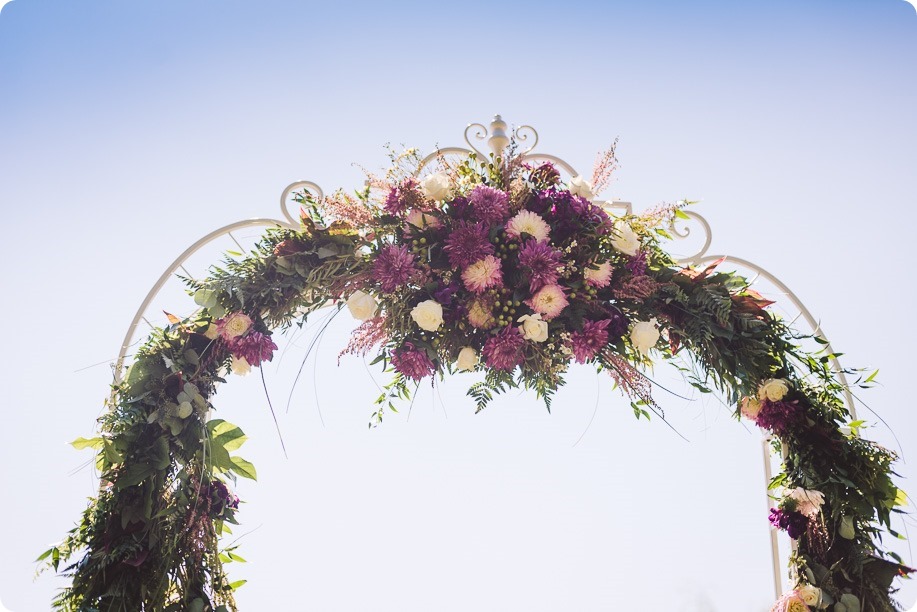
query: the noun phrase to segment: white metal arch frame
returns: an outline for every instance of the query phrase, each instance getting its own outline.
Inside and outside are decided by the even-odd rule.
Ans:
[[[319,200],[324,198],[324,191],[314,182],[301,180],[290,184],[282,192],[280,202],[283,219],[256,218],[235,222],[212,231],[191,245],[170,264],[150,290],[128,327],[114,369],[115,385],[121,381],[128,352],[140,322],[144,320],[147,309],[169,279],[179,270],[191,276],[184,267],[185,262],[206,245],[224,236],[228,236],[242,249],[232,232],[243,228],[276,226],[297,229],[299,225],[298,216],[290,212],[290,196],[295,190],[308,189]],[[533,152],[539,141],[538,133],[532,126],[524,125],[508,131],[508,124],[497,114],[487,127],[479,123],[469,124],[463,133],[468,147],[447,147],[439,149],[422,160],[417,171],[418,176],[430,163],[446,155],[464,155],[475,153],[485,159],[490,156],[474,144],[485,142],[495,156],[500,156],[513,138],[524,145],[531,139],[532,143],[519,154],[526,160],[551,162],[573,177],[580,175],[568,162],[554,155]],[[775,276],[757,264],[738,257],[726,256],[727,261],[752,271],[759,277],[764,278],[778,288],[800,313],[815,335],[824,342],[827,353],[833,355],[833,350],[818,322],[794,292]],[[701,266],[725,257],[706,254],[712,242],[712,230],[710,224],[700,215],[692,211],[685,211],[691,221],[697,224],[703,232],[703,244],[697,252],[679,259],[679,263]],[[782,592],[782,574],[776,529],[770,528],[774,587],[778,599]],[[770,436],[766,434],[762,441],[766,487],[772,478]],[[595,200],[606,208],[619,210],[624,214],[632,214],[632,203],[616,200],[607,201]],[[673,223],[670,231],[678,241],[688,238],[692,233],[691,227],[684,224],[680,227]],[[846,388],[848,382],[839,361],[831,356],[831,365]],[[846,389],[845,398],[851,416],[856,420],[856,411],[852,394]],[[768,506],[773,507],[772,500],[768,499]]]

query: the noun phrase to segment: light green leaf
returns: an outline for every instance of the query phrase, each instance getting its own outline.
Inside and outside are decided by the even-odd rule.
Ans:
[[[232,469],[237,475],[254,480],[257,480],[257,474],[254,465],[238,456],[231,457]]]
[[[239,589],[242,586],[248,581],[246,580],[239,580],[234,582],[233,582],[228,585],[230,589],[235,590]]]
[[[103,438],[99,437],[88,439],[81,437],[69,443],[77,450],[82,450],[88,448],[92,448],[98,450],[102,449],[104,442]]]

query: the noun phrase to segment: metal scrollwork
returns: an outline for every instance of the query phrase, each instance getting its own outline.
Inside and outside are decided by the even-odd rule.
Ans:
[[[299,214],[293,215],[288,207],[290,206],[291,202],[290,196],[293,192],[304,188],[311,192],[318,201],[324,199],[324,193],[320,186],[311,181],[301,180],[290,184],[283,191],[280,198],[281,211],[286,219],[294,228],[299,226]]]
[[[538,143],[539,139],[538,133],[532,126],[526,125],[518,126],[514,131],[514,136],[517,142],[525,144],[531,136],[533,140],[532,144],[519,154],[524,156],[534,150]]]
[[[704,217],[692,211],[681,211],[686,215],[699,224],[701,229],[704,233],[704,239],[703,246],[696,253],[679,258],[679,263],[696,263],[705,255],[711,244],[712,240],[712,231],[711,227]],[[681,229],[679,229],[679,219],[674,219],[670,225],[669,232],[678,240],[684,240],[692,235],[692,230],[685,219]]]

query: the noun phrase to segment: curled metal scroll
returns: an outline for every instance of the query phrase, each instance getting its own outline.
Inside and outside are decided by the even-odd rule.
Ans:
[[[298,210],[295,217],[288,208],[290,204],[290,196],[293,192],[304,188],[312,192],[316,199],[320,201],[324,199],[324,193],[320,186],[311,181],[301,180],[292,183],[285,188],[282,193],[280,199],[281,212],[289,223],[296,227],[300,225]]]
[[[469,132],[474,128],[478,128],[472,136],[478,141],[484,141],[487,137],[489,133],[488,128],[482,124],[478,123],[472,123],[468,125],[464,131],[464,139],[471,149],[479,155],[486,159],[489,156],[476,147],[469,136]]]
[[[523,125],[516,128],[513,133],[517,142],[522,143],[526,143],[530,136],[534,139],[532,144],[519,154],[524,156],[530,153],[537,146],[539,139],[538,132],[531,126],[527,125]]]
[[[461,147],[444,147],[437,150],[423,158],[420,162],[414,176],[419,176],[426,167],[428,165],[435,160],[450,154],[470,155],[472,150]]]
[[[692,211],[681,211],[692,220],[697,222],[704,233],[704,242],[702,247],[697,252],[679,259],[679,263],[697,263],[705,254],[711,245],[712,239],[712,230],[710,225],[704,217]],[[686,239],[692,235],[692,229],[686,222],[682,224],[682,229],[679,229],[679,220],[675,218],[670,225],[669,230],[672,235],[677,239],[681,240]]]

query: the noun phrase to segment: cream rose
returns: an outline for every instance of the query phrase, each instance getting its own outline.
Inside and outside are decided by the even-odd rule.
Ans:
[[[784,379],[767,379],[759,385],[758,396],[760,400],[779,401],[783,399],[789,390],[789,384]]]
[[[612,246],[619,251],[627,255],[634,256],[639,250],[641,246],[641,241],[637,233],[626,222],[619,220],[614,225],[613,229]]]
[[[420,185],[423,195],[427,198],[436,201],[444,200],[449,198],[452,191],[452,187],[448,176],[444,173],[436,173],[427,176],[422,180]]]
[[[744,397],[741,403],[741,414],[751,420],[755,420],[762,407],[762,403],[755,398],[749,397]]]
[[[416,305],[411,311],[411,317],[420,328],[427,331],[435,331],[443,324],[443,310],[441,305],[433,300],[426,300]]]
[[[251,367],[247,360],[243,357],[232,356],[230,366],[232,373],[240,376],[244,376],[250,373]]]
[[[810,607],[817,607],[821,600],[821,589],[817,587],[809,585],[805,585],[798,588],[796,592],[803,601]]]
[[[352,316],[356,319],[365,321],[373,317],[378,309],[378,304],[374,297],[358,289],[348,298],[346,304]]]
[[[548,323],[542,319],[540,312],[533,315],[524,315],[516,321],[523,324],[519,326],[519,329],[525,339],[535,342],[544,342],[548,336]]]
[[[630,334],[630,339],[633,344],[643,355],[647,355],[650,349],[654,347],[660,338],[660,332],[657,326],[658,322],[656,318],[652,318],[650,321],[643,321],[633,324]]]
[[[461,371],[470,371],[475,368],[479,361],[479,357],[475,349],[469,346],[466,346],[461,349],[458,355],[456,363],[457,368]]]
[[[215,324],[211,323],[204,332],[204,336],[211,340],[215,340],[219,335],[219,327]]]
[[[220,328],[220,332],[225,340],[229,340],[237,338],[245,334],[250,328],[252,324],[252,320],[246,315],[240,312],[236,312],[229,315],[223,319]]]
[[[594,197],[592,190],[592,184],[579,175],[577,175],[570,180],[569,185],[569,191],[574,195],[590,200]]]

